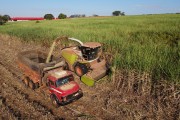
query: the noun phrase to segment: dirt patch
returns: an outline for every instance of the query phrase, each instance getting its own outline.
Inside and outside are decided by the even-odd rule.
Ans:
[[[82,98],[70,104],[56,108],[52,106],[49,98],[42,89],[31,90],[31,89],[25,87],[25,85],[20,81],[22,73],[19,70],[16,63],[17,57],[18,52],[37,49],[45,52],[49,49],[33,43],[22,43],[19,39],[5,35],[0,35],[0,49],[1,47],[0,56],[0,118],[3,119],[93,119],[113,119],[117,120],[122,119],[133,119],[137,120],[142,119],[180,119],[179,114],[180,109],[179,105],[180,97],[180,86],[177,84],[172,84],[161,82],[153,82],[150,75],[146,73],[138,73],[134,71],[128,72],[129,71],[117,70],[112,77],[106,77],[102,80],[97,83],[94,87],[88,87],[81,83],[76,75],[76,80],[82,88],[84,95]],[[57,55],[59,52],[57,48],[56,53]]]

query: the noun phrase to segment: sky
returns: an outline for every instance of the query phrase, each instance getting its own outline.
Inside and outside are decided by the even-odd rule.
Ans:
[[[125,12],[126,15],[130,15],[151,14],[173,13],[175,13],[180,12],[180,0],[0,0],[0,15],[4,15],[7,14],[11,16],[12,17],[42,17],[46,14],[50,13],[54,15],[56,18],[60,13],[64,13],[68,16],[75,14],[84,14],[87,16],[91,16],[95,14],[102,16],[108,16],[112,15],[112,12],[116,10],[120,11]]]

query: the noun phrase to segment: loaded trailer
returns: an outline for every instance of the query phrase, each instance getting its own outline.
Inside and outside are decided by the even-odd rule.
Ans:
[[[43,86],[49,89],[49,94],[52,101],[52,104],[57,107],[61,104],[66,104],[77,99],[78,99],[83,96],[82,90],[81,89],[78,84],[74,81],[74,77],[71,71],[65,70],[66,66],[65,62],[61,58],[57,58],[52,56],[47,60],[47,54],[40,51],[26,51],[18,54],[18,65],[23,74],[22,80],[26,86],[30,87],[31,89],[35,89],[40,87]]]

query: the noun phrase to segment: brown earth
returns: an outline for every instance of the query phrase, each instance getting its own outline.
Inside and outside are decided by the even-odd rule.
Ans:
[[[34,43],[27,43],[21,42],[21,40],[17,38],[4,35],[0,35],[0,119],[39,119],[37,120],[46,119],[60,119],[97,120],[109,120],[113,119],[118,120],[141,120],[158,119],[176,120],[180,119],[179,113],[180,109],[180,84],[165,83],[164,81],[160,82],[153,81],[151,80],[152,76],[146,73],[138,73],[135,71],[128,72],[123,70],[114,70],[114,75],[110,77],[106,77],[101,80],[93,87],[88,87],[79,81],[78,76],[76,80],[80,85],[83,91],[84,95],[82,98],[72,103],[65,106],[61,106],[58,108],[54,108],[51,104],[51,102],[48,96],[43,89],[32,90],[24,85],[21,81],[21,73],[18,68],[16,62],[18,52],[35,49],[45,51],[49,50],[41,46]]]

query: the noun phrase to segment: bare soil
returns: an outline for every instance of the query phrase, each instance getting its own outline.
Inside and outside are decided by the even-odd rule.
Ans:
[[[22,74],[18,67],[16,63],[17,57],[18,52],[29,50],[36,49],[44,51],[48,51],[45,46],[41,46],[31,42],[27,43],[21,42],[21,40],[17,38],[4,35],[0,35],[0,119],[37,119],[39,120],[44,119],[61,119],[96,120],[108,120],[112,119],[119,120],[133,120],[140,120],[159,119],[176,120],[180,119],[179,113],[180,109],[180,84],[165,83],[164,81],[157,82],[152,80],[152,76],[146,73],[138,73],[135,71],[114,70],[114,75],[105,77],[101,80],[93,87],[89,87],[80,82],[80,81],[76,75],[76,80],[79,84],[83,90],[84,96],[78,100],[73,102],[72,103],[58,108],[54,108],[51,104],[49,97],[43,88],[32,90],[28,88],[21,82],[21,78]]]

